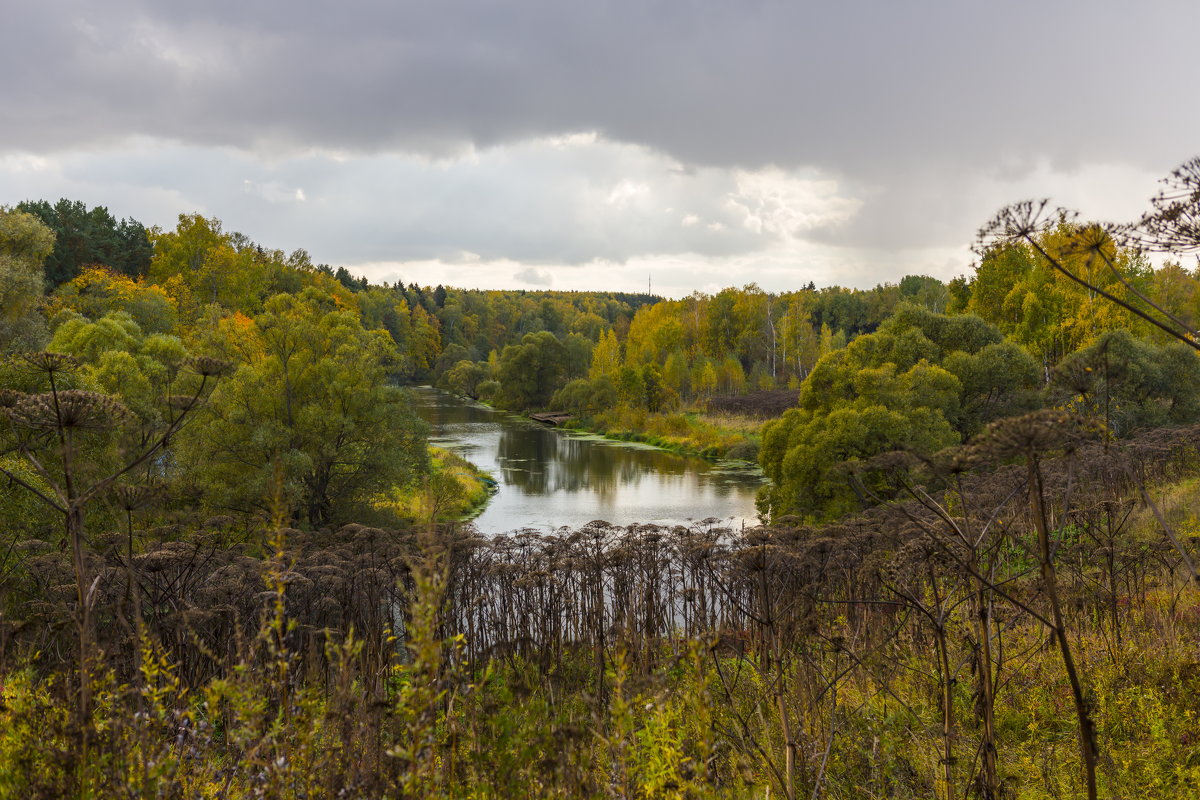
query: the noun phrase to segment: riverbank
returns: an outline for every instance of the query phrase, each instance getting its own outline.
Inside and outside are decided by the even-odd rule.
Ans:
[[[497,490],[497,480],[485,470],[449,450],[437,447],[430,447],[431,474],[419,485],[395,490],[375,503],[375,508],[415,522],[461,522],[473,519],[481,514]]]
[[[733,414],[714,414],[697,411],[653,413],[644,410],[621,407],[592,416],[573,418],[563,426],[572,430],[598,434],[610,439],[643,443],[683,455],[696,456],[714,461],[723,460],[743,461],[756,464],[761,438],[762,420]]]
[[[700,457],[710,461],[743,461],[756,466],[761,439],[761,430],[766,421],[759,413],[743,414],[732,411],[710,411],[695,409],[662,413],[620,406],[594,415],[575,415],[557,423],[557,427],[579,433],[594,434],[612,440],[647,444],[679,455]],[[509,413],[544,424],[548,421],[538,417],[553,416],[554,412],[516,412],[496,407],[478,399],[460,398],[466,401],[502,413]]]

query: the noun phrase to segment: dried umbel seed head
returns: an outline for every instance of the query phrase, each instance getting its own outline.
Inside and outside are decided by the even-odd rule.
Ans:
[[[29,428],[42,430],[67,429],[107,429],[119,424],[130,415],[128,409],[116,399],[99,393],[79,390],[69,390],[64,392],[27,395],[4,411],[14,424]]]
[[[982,465],[983,459],[979,451],[970,447],[952,447],[943,449],[932,456],[929,462],[935,473],[940,476],[957,476],[971,471]]]
[[[66,354],[50,352],[36,352],[22,355],[21,359],[39,371],[51,374],[74,371],[80,366],[79,361],[72,356]]]
[[[1049,229],[1059,222],[1069,221],[1074,218],[1073,214],[1063,209],[1050,209],[1047,200],[1017,202],[1000,210],[979,232],[975,250],[980,256],[985,256],[995,247],[1025,240]]]
[[[7,409],[15,407],[26,394],[12,389],[0,389],[0,409]]]
[[[1128,226],[1109,224],[1090,223],[1074,230],[1071,235],[1068,250],[1099,255],[1109,259],[1114,258],[1118,239],[1125,235]]]
[[[190,371],[205,377],[217,377],[225,375],[231,371],[232,366],[229,361],[205,356],[196,356],[186,360],[185,365]]]
[[[161,493],[158,487],[143,485],[134,486],[128,485],[118,485],[113,490],[118,507],[126,511],[133,511],[148,506],[157,500]]]
[[[1178,254],[1200,250],[1200,156],[1183,164],[1162,181],[1166,186],[1159,195],[1151,200],[1155,210],[1143,216],[1131,233],[1132,243],[1144,249]]]
[[[167,404],[173,409],[181,411],[187,411],[200,404],[201,400],[195,396],[187,395],[171,395],[166,398]]]
[[[977,452],[990,454],[1002,458],[1020,455],[1028,455],[1061,449],[1072,449],[1084,441],[1095,437],[1097,427],[1077,416],[1060,410],[1045,409],[1018,417],[1000,420],[991,424],[980,436],[973,445]]]

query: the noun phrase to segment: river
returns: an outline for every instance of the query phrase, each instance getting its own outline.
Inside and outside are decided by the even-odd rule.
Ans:
[[[764,479],[758,470],[734,463],[715,463],[696,457],[683,456],[652,447],[550,428],[425,386],[411,390],[416,411],[430,426],[430,444],[455,452],[493,475],[499,488],[482,514],[472,521],[482,533],[491,535],[528,527],[548,531],[564,526],[578,527],[598,518],[619,526],[633,523],[686,524],[708,518],[717,518],[732,526],[757,524],[754,498]]]

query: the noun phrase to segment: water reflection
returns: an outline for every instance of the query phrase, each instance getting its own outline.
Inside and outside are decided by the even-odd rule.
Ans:
[[[701,459],[684,457],[649,447],[569,434],[461,400],[438,390],[423,387],[414,390],[414,406],[431,427],[431,441],[454,451],[495,475],[500,489],[475,524],[485,533],[496,533],[526,527],[553,529],[563,525],[580,526],[596,518],[623,525],[635,522],[679,523],[711,517],[727,519],[734,525],[755,524],[754,494],[764,479],[755,470],[723,469]]]

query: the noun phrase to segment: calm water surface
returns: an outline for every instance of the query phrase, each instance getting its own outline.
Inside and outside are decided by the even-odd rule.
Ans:
[[[764,480],[759,470],[709,462],[699,458],[681,456],[644,445],[612,441],[557,430],[472,403],[435,389],[420,387],[412,391],[417,413],[430,424],[430,443],[451,450],[491,473],[500,487],[474,525],[486,535],[527,527],[548,530],[563,526],[578,527],[598,518],[620,526],[635,523],[675,524],[715,517],[736,526],[757,524],[754,497]]]

